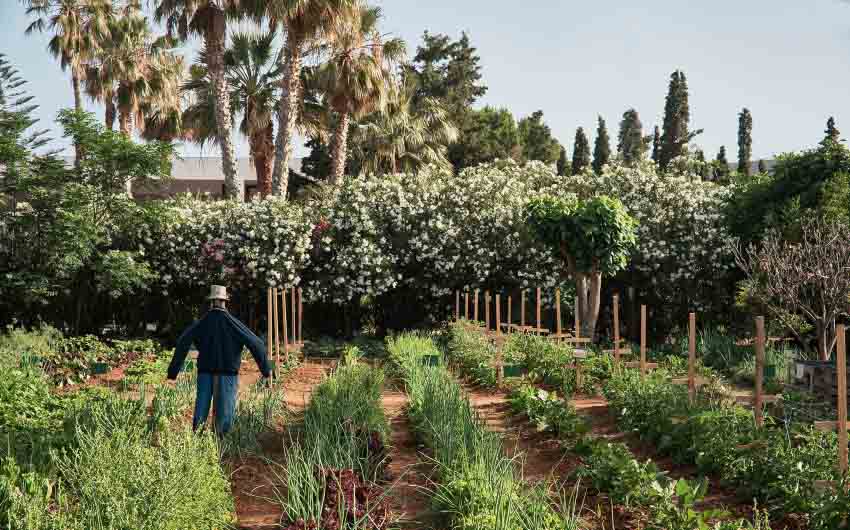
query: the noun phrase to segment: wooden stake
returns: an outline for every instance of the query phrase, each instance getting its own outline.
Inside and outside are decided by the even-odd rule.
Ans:
[[[298,343],[303,345],[303,293],[302,288],[298,287]]]
[[[765,351],[765,340],[764,317],[760,316],[756,318],[756,343],[755,347],[756,361],[755,387],[754,410],[754,415],[756,426],[763,427],[762,398],[762,389]]]
[[[288,361],[289,359],[289,355],[290,345],[288,327],[287,307],[286,300],[286,289],[282,289],[281,293],[282,321],[283,339],[285,360]]]
[[[557,287],[555,292],[556,298],[556,334],[559,340],[562,333],[561,322],[561,304],[560,289]]]
[[[297,324],[295,316],[296,315],[295,306],[295,288],[294,286],[289,294],[290,299],[291,298],[290,302],[292,306],[292,310],[289,314],[290,318],[292,318],[292,343],[297,349],[298,345],[298,336],[295,325]]]
[[[689,313],[689,355],[688,378],[688,387],[690,404],[693,404],[696,396],[696,333],[696,316],[694,312]]]
[[[620,349],[619,312],[619,298],[616,293],[613,297],[613,310],[614,334],[613,332],[614,340],[614,351],[615,359],[618,363],[620,360]]]
[[[836,328],[837,349],[836,354],[836,358],[838,393],[838,426],[839,468],[842,476],[846,474],[848,470],[848,456],[847,405],[847,377],[846,348],[845,325],[837,325]]]
[[[580,318],[579,303],[579,299],[576,295],[575,302],[575,316],[574,314],[575,322],[575,334],[574,332],[576,338],[580,338],[581,334],[580,326],[581,324]]]
[[[275,359],[279,359],[280,343],[279,320],[279,316],[277,294],[278,291],[276,287],[273,292],[275,293],[273,306],[274,330],[274,344],[275,342],[274,351]]]
[[[500,311],[501,311],[500,302],[501,296],[498,292],[495,296],[495,329],[496,335],[501,335],[501,330],[500,326],[501,324],[501,318]]]
[[[521,306],[520,327],[525,329],[526,302],[526,291],[524,288],[521,292]]]
[[[465,314],[465,320],[469,321],[469,292],[467,289],[464,294],[464,305],[465,311],[464,316]]]
[[[490,331],[490,303],[491,303],[489,290],[486,290],[484,300],[485,298],[485,330]]]
[[[454,316],[454,320],[455,322],[459,320],[460,314],[460,291],[456,289],[455,311]]]
[[[507,317],[506,321],[507,327],[507,332],[511,334],[512,328],[511,330],[512,312],[512,304],[511,297],[509,294],[507,297]]]
[[[477,322],[478,320],[478,305],[479,293],[479,289],[475,289],[474,308],[473,320]]]
[[[536,327],[538,331],[542,328],[541,317],[541,288],[537,286],[536,291]]]
[[[271,288],[267,288],[267,345],[267,354],[271,355],[273,339],[273,327],[274,323],[273,316],[273,293]]]
[[[644,375],[646,371],[646,325],[647,323],[646,306],[642,304],[640,308],[641,312],[640,343],[640,369],[641,375]]]

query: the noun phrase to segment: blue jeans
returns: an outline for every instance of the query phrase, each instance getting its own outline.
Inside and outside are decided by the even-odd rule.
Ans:
[[[232,428],[238,390],[238,375],[227,375],[221,374],[199,373],[197,380],[197,394],[192,426],[196,430],[206,423],[212,399],[215,399],[215,429],[217,433],[222,434],[226,433]],[[213,395],[215,381],[217,383],[216,396]]]

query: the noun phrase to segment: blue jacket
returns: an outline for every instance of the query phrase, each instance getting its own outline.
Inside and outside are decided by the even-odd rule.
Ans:
[[[182,333],[177,342],[174,355],[168,369],[168,379],[175,379],[183,365],[190,346],[194,343],[199,351],[198,362],[198,373],[237,375],[241,364],[241,353],[243,348],[247,346],[264,377],[268,377],[271,372],[264,343],[241,322],[224,309],[213,308],[201,319],[194,323]]]

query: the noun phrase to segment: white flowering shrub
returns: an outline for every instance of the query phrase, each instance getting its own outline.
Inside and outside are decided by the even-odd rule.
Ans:
[[[631,258],[629,268],[621,277],[636,288],[642,298],[652,305],[655,314],[681,320],[684,312],[718,313],[729,307],[733,293],[728,281],[735,265],[728,243],[730,237],[724,221],[724,207],[734,189],[703,181],[686,163],[672,164],[668,173],[660,174],[654,163],[646,162],[632,168],[616,163],[606,166],[599,176],[591,171],[566,178],[568,187],[580,194],[607,195],[619,198],[630,215],[638,220],[637,247]]]
[[[302,271],[307,262],[313,226],[300,207],[279,199],[241,203],[230,201],[204,201],[188,197],[182,197],[162,202],[156,206],[160,213],[139,226],[140,238],[147,247],[144,251],[156,271],[164,294],[172,288],[202,289],[215,282],[243,289],[264,289],[268,287],[286,287],[299,285]]]

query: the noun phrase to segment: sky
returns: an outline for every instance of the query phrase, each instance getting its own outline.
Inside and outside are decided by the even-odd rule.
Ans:
[[[576,127],[582,126],[594,137],[597,115],[606,119],[613,142],[623,112],[632,106],[638,110],[648,135],[655,123],[660,125],[670,73],[677,68],[686,73],[690,90],[691,127],[706,129],[695,141],[712,158],[723,144],[733,161],[737,152],[737,116],[743,106],[753,112],[753,154],[756,159],[810,147],[822,139],[827,118],[833,115],[850,139],[850,2],[839,0],[715,0],[711,2],[672,0],[600,0],[579,2],[571,0],[375,0],[385,10],[384,31],[405,39],[412,58],[424,30],[457,38],[465,30],[481,57],[483,81],[490,89],[478,104],[509,108],[518,119],[540,109],[556,137],[571,150]],[[46,51],[47,36],[23,36],[28,20],[19,0],[0,0],[0,50],[18,67],[40,107],[38,114],[43,128],[52,124],[58,109],[73,105],[70,79]],[[215,149],[188,145],[181,148],[183,156],[217,155]],[[248,156],[247,142],[237,136],[235,140],[239,156]],[[89,109],[103,115],[99,106],[87,102]]]

